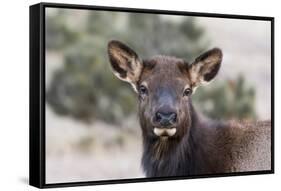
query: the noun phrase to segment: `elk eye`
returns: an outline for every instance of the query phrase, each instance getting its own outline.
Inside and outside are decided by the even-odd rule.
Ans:
[[[148,91],[146,87],[142,85],[139,87],[139,93],[143,95],[146,94],[147,94]]]
[[[191,95],[192,91],[192,89],[190,88],[188,88],[184,90],[183,96],[187,96]]]

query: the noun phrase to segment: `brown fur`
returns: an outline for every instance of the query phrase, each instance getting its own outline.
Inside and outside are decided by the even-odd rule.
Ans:
[[[133,50],[122,43],[117,41],[111,41],[109,44],[109,55],[111,64],[115,74],[122,80],[129,82],[136,88],[139,98],[139,115],[143,138],[143,152],[142,163],[146,175],[150,177],[161,176],[176,176],[236,172],[267,170],[271,170],[271,122],[269,121],[250,123],[232,121],[228,122],[220,122],[204,118],[199,115],[193,107],[191,97],[189,92],[194,92],[196,88],[206,82],[210,82],[217,74],[221,65],[222,57],[222,51],[217,48],[212,49],[202,54],[191,64],[182,59],[166,56],[155,56],[150,59],[141,61]],[[169,126],[160,123],[156,115],[160,112],[166,115],[171,113],[177,118],[172,122],[168,122]],[[162,136],[154,132],[154,128],[161,129],[176,129],[176,133],[170,136]]]

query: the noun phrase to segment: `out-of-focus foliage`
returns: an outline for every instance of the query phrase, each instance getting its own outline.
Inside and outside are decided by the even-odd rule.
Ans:
[[[222,82],[216,81],[216,83],[209,87],[208,86],[200,88],[198,88],[197,92],[193,95],[193,100],[197,107],[204,113],[208,116],[212,118],[219,119],[223,118],[224,119],[255,119],[256,115],[254,106],[255,100],[255,91],[253,87],[247,87],[244,77],[241,74],[235,81],[231,80],[224,81]]]
[[[59,50],[64,48],[68,45],[74,43],[78,38],[78,33],[79,31],[74,30],[70,30],[66,22],[67,13],[66,15],[64,11],[58,11],[55,17],[47,17],[47,22],[46,33],[47,37],[46,44],[46,48],[50,50],[54,49]]]
[[[197,25],[195,19],[191,17],[185,17],[175,22],[163,16],[152,14],[124,13],[100,11],[85,11],[82,13],[75,13],[71,10],[60,10],[51,14],[47,14],[46,21],[46,42],[47,52],[55,52],[61,55],[63,59],[63,67],[55,72],[47,90],[47,101],[54,111],[63,115],[68,115],[86,122],[90,122],[95,119],[99,119],[109,122],[117,122],[117,119],[123,118],[127,116],[131,113],[136,113],[136,109],[137,105],[136,96],[129,84],[120,81],[112,74],[107,54],[107,43],[113,39],[123,41],[135,50],[141,58],[146,58],[158,54],[163,54],[186,58],[188,61],[193,59],[206,49],[208,43],[203,28]],[[199,97],[195,101],[204,103],[209,101],[212,105],[216,105],[211,109],[202,109],[211,116],[227,117],[237,116],[242,118],[254,115],[253,108],[253,99],[249,99],[250,94],[255,98],[254,91],[245,94],[244,87],[232,90],[227,82],[216,88],[207,91],[202,89],[202,93],[195,93]],[[234,91],[237,96],[229,102],[230,91]],[[243,80],[241,85],[236,87],[243,86]]]

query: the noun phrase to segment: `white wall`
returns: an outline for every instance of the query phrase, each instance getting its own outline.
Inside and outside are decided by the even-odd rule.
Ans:
[[[0,41],[1,52],[0,71],[0,125],[1,131],[0,136],[0,190],[37,190],[27,185],[28,177],[28,104],[28,94],[29,88],[28,81],[29,71],[28,59],[29,51],[28,47],[29,37],[29,32],[28,9],[29,5],[40,2],[33,0],[27,1],[1,1],[0,32],[1,30]],[[209,1],[203,0],[190,1],[182,0],[165,1],[161,0],[147,1],[138,1],[124,0],[120,1],[108,0],[82,0],[78,1],[56,0],[59,2],[82,4],[91,4],[109,6],[131,7],[202,12],[236,14],[270,16],[276,17],[276,51],[275,70],[277,83],[281,80],[280,69],[280,57],[278,53],[281,49],[280,35],[281,33],[281,13],[278,5],[278,1],[253,1],[237,0],[233,1],[213,0]],[[281,118],[276,118],[275,132],[276,146],[276,175],[263,175],[236,177],[187,180],[162,182],[125,184],[90,187],[82,187],[68,188],[67,190],[141,190],[170,190],[178,188],[188,190],[248,190],[266,190],[273,189],[280,186],[281,175],[280,172],[280,131]],[[276,100],[274,105],[280,105],[281,89],[277,85],[276,90]],[[276,110],[277,116],[281,112],[280,106]],[[51,189],[54,190],[64,190],[62,189]]]

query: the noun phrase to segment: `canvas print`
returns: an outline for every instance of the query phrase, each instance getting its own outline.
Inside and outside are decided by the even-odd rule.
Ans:
[[[45,160],[45,184],[116,180],[132,180],[160,178],[186,178],[200,176],[225,175],[253,172],[267,172],[272,170],[272,102],[271,98],[272,86],[272,40],[271,22],[268,20],[214,17],[194,15],[118,11],[56,7],[45,7],[44,15],[45,61]]]

